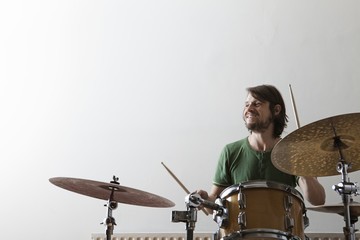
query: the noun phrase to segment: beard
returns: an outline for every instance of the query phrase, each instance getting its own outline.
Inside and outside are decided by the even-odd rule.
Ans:
[[[250,123],[247,123],[245,120],[245,125],[248,130],[252,132],[262,132],[268,129],[270,125],[273,121],[273,117],[271,116],[264,121],[258,121]]]

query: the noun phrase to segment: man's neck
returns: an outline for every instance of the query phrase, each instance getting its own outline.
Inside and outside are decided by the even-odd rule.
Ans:
[[[266,132],[260,133],[252,132],[249,136],[248,138],[250,145],[254,150],[259,151],[270,151],[280,139],[281,138],[274,138],[272,134],[273,133]]]

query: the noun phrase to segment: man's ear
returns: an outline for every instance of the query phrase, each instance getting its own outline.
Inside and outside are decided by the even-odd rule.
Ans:
[[[278,104],[274,106],[274,113],[275,115],[279,115],[279,114],[281,111],[281,106]]]

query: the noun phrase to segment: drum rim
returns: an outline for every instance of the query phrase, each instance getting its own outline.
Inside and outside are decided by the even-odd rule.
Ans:
[[[254,234],[257,236],[273,235],[280,236],[284,236],[286,237],[292,235],[287,232],[286,232],[279,230],[275,229],[261,228],[255,228],[251,229],[248,229],[242,230],[239,232],[245,235]]]
[[[225,198],[227,197],[234,192],[239,191],[241,187],[242,188],[246,189],[247,188],[270,188],[275,189],[282,190],[285,192],[290,193],[301,199],[303,201],[304,199],[302,195],[298,190],[293,187],[292,186],[277,182],[273,181],[249,180],[251,181],[246,181],[238,184],[234,184],[224,189],[220,194],[220,198]]]
[[[229,235],[223,237],[220,239],[224,240],[224,237],[227,237],[231,239],[234,235],[237,235],[241,237],[241,238],[252,237],[262,237],[267,238],[282,239],[286,240],[290,238],[288,237],[294,237],[302,239],[299,236],[293,235],[283,231],[275,229],[261,228],[254,228],[252,229],[248,229],[234,232]]]

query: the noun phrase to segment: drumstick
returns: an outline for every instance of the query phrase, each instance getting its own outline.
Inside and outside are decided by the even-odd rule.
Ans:
[[[292,87],[291,89],[291,84],[289,84],[290,93],[291,97],[291,100],[292,104],[295,117],[297,128],[300,128],[300,125],[298,117],[297,110],[295,105],[295,101],[293,96]]]
[[[181,182],[169,168],[162,162],[161,163],[169,173],[181,187],[187,194],[190,194],[190,192]],[[208,214],[203,208],[202,210],[207,216]]]
[[[300,127],[300,125],[297,112],[295,104],[295,102],[292,91],[291,84],[289,84],[290,93],[291,97],[291,100],[293,108],[296,121],[297,128],[299,129]]]
[[[172,172],[167,166],[166,168],[166,166],[162,161],[161,163],[170,174],[175,180],[182,188],[187,194],[190,194],[190,192],[181,182]]]

